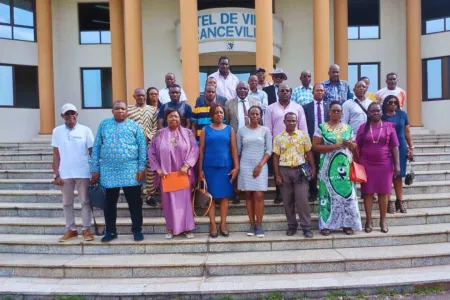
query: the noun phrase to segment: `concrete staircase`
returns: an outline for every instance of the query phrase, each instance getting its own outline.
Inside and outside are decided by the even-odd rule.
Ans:
[[[58,237],[64,232],[64,221],[61,202],[61,192],[52,184],[51,147],[44,143],[0,144],[0,295],[10,295],[18,299],[30,298],[37,295],[47,299],[59,295],[78,295],[90,298],[116,298],[147,297],[153,299],[260,299],[274,292],[281,292],[284,299],[308,297],[322,297],[334,292],[374,294],[381,289],[409,292],[422,285],[432,285],[450,282],[450,135],[414,136],[416,157],[414,165],[417,182],[403,189],[408,213],[389,215],[389,234],[382,234],[377,227],[370,235],[360,231],[352,236],[345,236],[339,230],[326,238],[315,231],[315,238],[306,239],[299,233],[291,237],[285,236],[286,222],[282,206],[273,204],[274,187],[266,193],[266,207],[264,221],[267,235],[263,238],[247,237],[248,221],[244,204],[230,206],[229,222],[230,238],[211,239],[208,235],[208,218],[197,218],[196,238],[189,240],[180,236],[168,241],[164,238],[165,224],[161,208],[155,208],[144,205],[144,223],[145,241],[135,243],[130,234],[129,214],[125,202],[119,203],[118,212],[119,239],[103,245],[98,237],[94,242],[84,242],[80,239],[66,243],[58,243]],[[103,212],[95,210],[99,225],[104,226]],[[313,221],[317,220],[317,203],[312,203]],[[80,215],[80,205],[76,203],[76,213]],[[378,226],[378,216],[373,225]]]

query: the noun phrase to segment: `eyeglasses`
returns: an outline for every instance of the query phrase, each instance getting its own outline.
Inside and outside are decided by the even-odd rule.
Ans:
[[[400,104],[396,101],[388,101],[387,103],[390,105],[398,105]]]
[[[333,112],[331,113],[337,113],[335,114],[340,113],[343,111],[339,109],[333,109],[329,111]]]
[[[67,116],[76,115],[76,112],[74,111],[68,111],[63,114]]]

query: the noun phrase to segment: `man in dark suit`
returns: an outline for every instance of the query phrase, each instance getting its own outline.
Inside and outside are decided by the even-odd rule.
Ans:
[[[308,133],[312,142],[314,133],[318,126],[323,123],[328,122],[329,118],[328,108],[329,103],[324,101],[325,92],[323,84],[315,84],[312,91],[313,95],[314,101],[311,102],[303,106],[305,114],[308,129]],[[311,203],[316,200],[318,196],[318,188],[317,183],[318,181],[317,176],[310,180],[309,185],[309,199]],[[313,151],[314,161],[316,166],[316,170],[319,171],[320,153]]]
[[[287,76],[281,68],[277,68],[271,73],[268,74],[272,76],[272,79],[274,84],[270,86],[263,88],[263,92],[264,90],[267,94],[268,96],[268,105],[272,104],[278,101],[278,86],[284,82],[286,79],[287,81]]]

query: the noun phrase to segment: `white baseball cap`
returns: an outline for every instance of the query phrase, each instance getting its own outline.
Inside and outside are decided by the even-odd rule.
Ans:
[[[64,104],[61,108],[61,114],[65,114],[68,111],[73,111],[77,112],[77,107],[76,109],[75,105],[68,103]]]

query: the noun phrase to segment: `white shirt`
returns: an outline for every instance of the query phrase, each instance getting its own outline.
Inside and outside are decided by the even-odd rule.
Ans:
[[[356,137],[359,127],[367,121],[367,115],[355,101],[354,99],[352,100],[348,100],[344,102],[343,106],[343,117],[342,122],[351,126],[353,133],[353,137]],[[356,100],[359,101],[362,106],[367,110],[369,106],[372,102],[370,99],[366,98],[362,101]]]
[[[317,107],[318,101],[314,100],[314,119],[315,117],[314,126],[314,132],[316,132],[318,128],[318,109]],[[324,108],[323,101],[320,102],[321,114],[321,120],[323,124],[325,121]]]
[[[57,127],[53,130],[51,146],[59,149],[60,160],[59,173],[61,179],[84,178],[91,178],[89,159],[89,153],[88,149],[93,147],[94,139],[91,129],[86,126],[77,123],[73,129],[68,128],[65,124]]]
[[[171,101],[169,94],[169,89],[166,87],[159,91],[159,101],[163,104],[165,104]],[[187,98],[183,89],[181,89],[180,101],[187,101]]]
[[[238,99],[238,128],[244,127],[245,125],[245,120],[244,103],[245,103],[246,108],[247,112],[250,107],[250,102],[248,101],[248,97],[243,100],[239,99],[241,98],[236,98]]]
[[[276,98],[277,102],[278,102],[279,98],[278,93],[278,86],[276,85],[274,85]]]
[[[228,75],[225,79],[218,71],[214,73],[212,73],[209,77],[215,78],[217,83],[216,92],[217,94],[226,98],[229,100],[233,99],[237,97],[236,88],[239,82],[239,81],[238,77],[233,74],[230,71]]]

